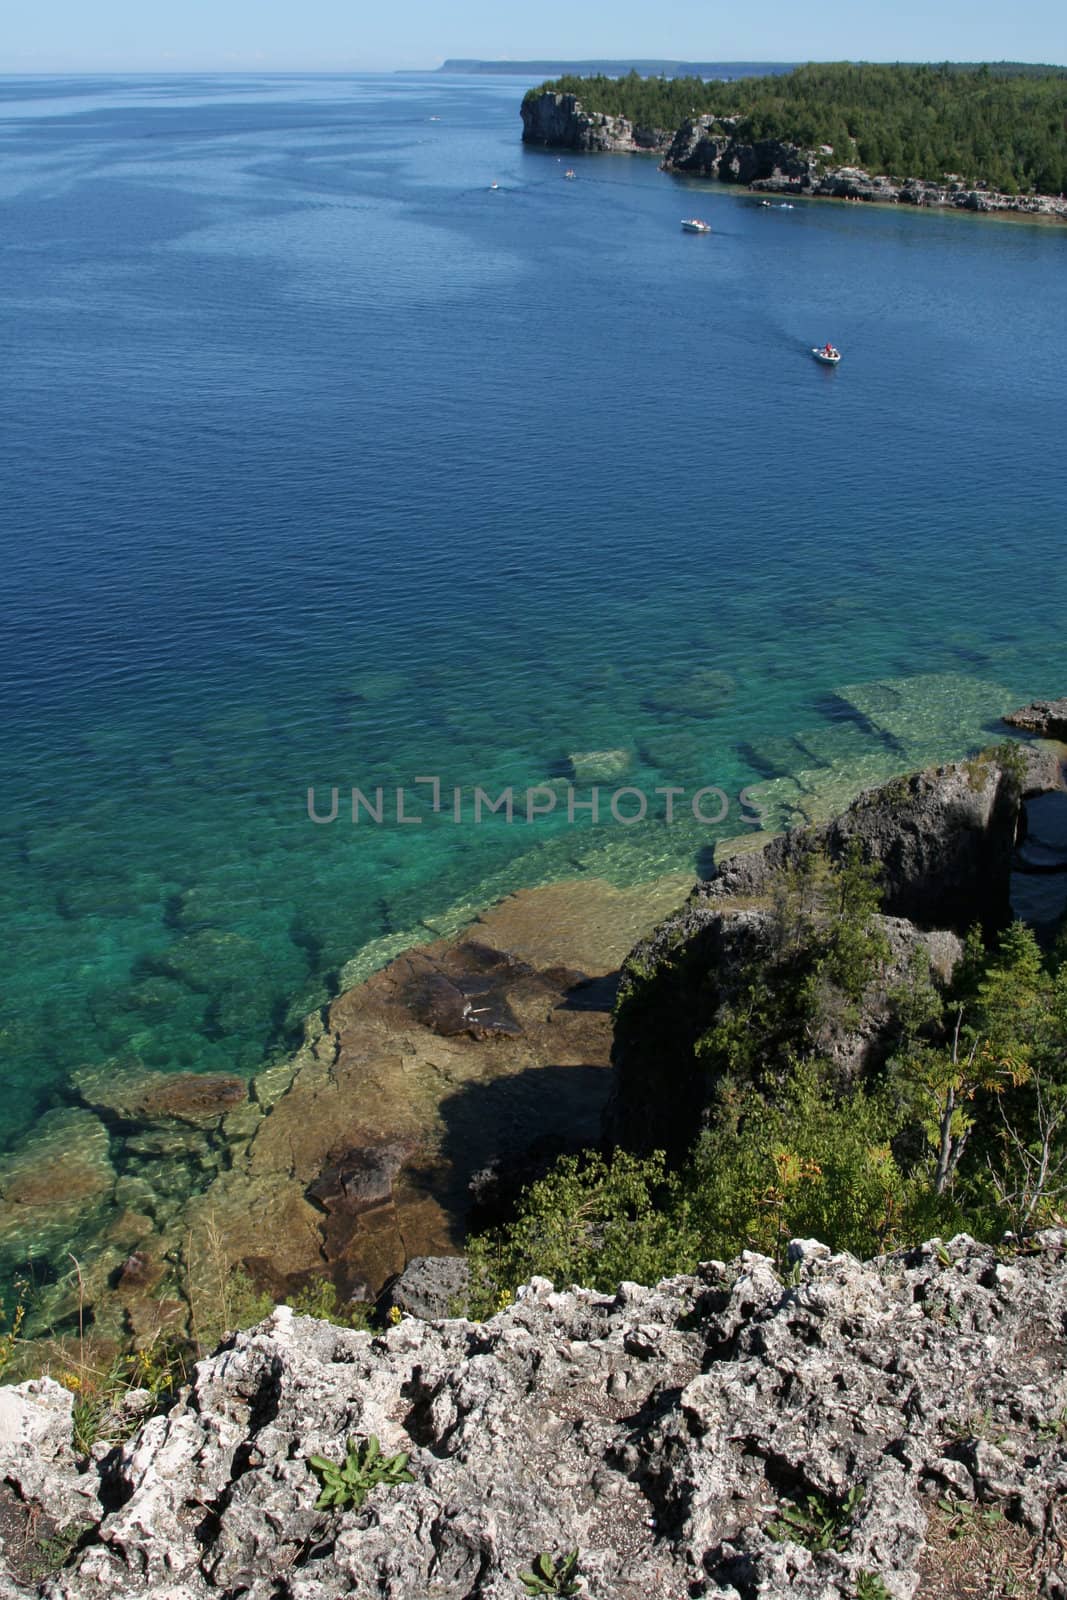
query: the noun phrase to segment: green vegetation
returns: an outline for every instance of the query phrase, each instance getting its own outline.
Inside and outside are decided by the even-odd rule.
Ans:
[[[937,181],[954,173],[970,184],[983,181],[1009,193],[1034,191],[1056,195],[1067,190],[1067,70],[1016,66],[893,65],[830,63],[806,65],[786,74],[717,82],[694,77],[562,77],[530,92],[533,97],[547,89],[577,95],[586,110],[625,116],[639,126],[673,129],[696,113],[738,120],[723,127],[746,143],[774,137],[815,151],[824,145],[832,148],[832,165],[856,164],[872,172]]]
[[[819,1494],[808,1494],[802,1501],[785,1503],[778,1517],[768,1524],[767,1531],[774,1539],[796,1541],[814,1553],[845,1549],[848,1545],[850,1524],[865,1494],[861,1485],[850,1489],[839,1504]]]
[[[5,1304],[0,1300],[0,1358],[0,1383],[4,1380],[5,1375],[14,1360],[26,1311],[26,1285],[20,1280],[15,1284],[17,1299],[10,1326],[6,1328],[7,1314]]]
[[[949,991],[939,991],[920,949],[903,976],[891,970],[873,874],[853,853],[837,866],[813,856],[782,877],[762,954],[746,967],[744,993],[722,1005],[697,1050],[715,1086],[711,1111],[693,1146],[671,1171],[662,1153],[568,1156],[522,1197],[513,1222],[469,1241],[472,1315],[489,1316],[532,1274],[609,1291],[624,1279],[648,1282],[751,1248],[783,1266],[788,1239],[812,1236],[862,1257],[963,1230],[988,1239],[1025,1234],[1056,1219],[1067,1194],[1067,941],[1044,957],[1029,929],[1015,923],[988,950],[973,930]],[[889,1054],[859,1079],[844,1074],[831,1048],[860,1018],[867,1005],[889,1016]],[[947,1300],[927,1313],[951,1319],[956,1310]]]
[[[715,1024],[697,1044],[697,1055],[716,1076],[728,1073],[755,1082],[787,1054],[806,1056],[834,1029],[856,1025],[858,1006],[889,958],[889,945],[876,917],[879,901],[875,870],[863,863],[856,844],[843,863],[833,865],[813,850],[784,875],[777,887],[772,908],[771,946],[764,961],[752,964],[744,992],[721,1010]]]
[[[358,1509],[362,1506],[370,1490],[379,1484],[396,1485],[415,1482],[414,1477],[407,1469],[409,1454],[402,1452],[388,1458],[382,1454],[377,1436],[371,1435],[363,1441],[349,1439],[345,1459],[338,1464],[318,1454],[308,1458],[309,1465],[322,1482],[322,1490],[316,1502],[316,1509],[334,1508],[341,1510],[351,1507]]]
[[[370,1308],[362,1303],[340,1304],[336,1287],[330,1279],[322,1277],[307,1284],[301,1289],[288,1297],[286,1301],[296,1314],[311,1317],[338,1326],[367,1332],[371,1327]]]
[[[890,1593],[881,1577],[877,1574],[868,1570],[862,1570],[857,1574],[856,1600],[891,1600]]]
[[[979,1530],[993,1530],[1003,1522],[1003,1513],[995,1506],[981,1506],[971,1502],[943,1497],[937,1501],[938,1509],[949,1518],[946,1529],[949,1540],[963,1540]]]
[[[88,1456],[100,1438],[116,1443],[130,1436],[149,1416],[168,1409],[188,1375],[185,1353],[180,1346],[159,1339],[140,1350],[121,1353],[104,1362],[94,1362],[88,1345],[82,1340],[79,1357],[55,1373],[57,1380],[73,1394],[72,1447],[78,1456]]]
[[[533,1562],[532,1570],[520,1573],[519,1578],[528,1596],[577,1596],[580,1592],[578,1573],[579,1552],[575,1550],[557,1561],[548,1553],[540,1553]]]
[[[620,1151],[610,1163],[592,1151],[583,1157],[562,1157],[550,1175],[527,1190],[514,1224],[471,1239],[467,1250],[471,1272],[470,1313],[477,1318],[489,1317],[508,1303],[515,1288],[537,1273],[558,1281],[613,1289],[623,1279],[652,1282],[666,1270],[681,1270],[697,1260],[698,1237],[688,1225],[680,1178],[667,1173],[661,1154],[645,1160]]]

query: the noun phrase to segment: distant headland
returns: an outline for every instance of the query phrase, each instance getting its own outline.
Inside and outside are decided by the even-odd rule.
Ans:
[[[449,58],[435,71],[439,73],[547,77],[570,74],[622,77],[634,71],[643,77],[693,77],[707,79],[731,79],[742,77],[779,75],[791,71],[795,63],[760,62],[695,62],[649,59],[563,61],[559,60],[487,60]]]
[[[701,77],[564,75],[528,91],[522,104],[523,142],[577,151],[658,152],[665,171],[803,196],[905,203],[986,212],[1013,212],[1067,219],[1067,68],[1012,64],[886,65],[848,62],[807,65],[781,73],[709,81]]]

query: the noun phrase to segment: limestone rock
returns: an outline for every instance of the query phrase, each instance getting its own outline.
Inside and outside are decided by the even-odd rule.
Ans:
[[[1010,870],[1020,803],[1013,779],[990,758],[979,758],[897,778],[858,797],[839,817],[819,827],[788,834],[771,842],[763,852],[733,859],[693,893],[696,906],[765,893],[776,874],[813,843],[838,860],[855,839],[863,859],[879,866],[885,914],[908,919],[925,928],[949,928],[964,934],[976,920],[993,929],[1008,922]]]
[[[409,1261],[401,1275],[388,1291],[389,1304],[412,1316],[427,1320],[453,1317],[465,1306],[469,1285],[469,1269],[463,1257],[416,1257]]]
[[[857,1024],[828,1024],[818,1048],[849,1080],[880,1064],[892,1042],[887,994],[906,974],[914,951],[923,950],[936,977],[946,982],[961,952],[961,938],[976,921],[993,930],[1009,921],[1014,843],[1020,820],[1020,795],[1014,776],[986,757],[903,777],[863,794],[831,822],[778,836],[759,850],[730,856],[693,890],[686,905],[634,949],[625,966],[613,1048],[614,1078],[604,1127],[609,1139],[639,1150],[662,1148],[678,1157],[694,1139],[715,1086],[695,1049],[723,1006],[742,992],[750,965],[769,951],[774,926],[772,896],[782,874],[814,846],[839,861],[855,842],[863,859],[880,867],[884,914],[880,920],[893,954],[880,988],[866,1000]]]
[[[646,1288],[625,1283],[614,1296],[532,1282],[512,1308],[484,1323],[407,1321],[377,1337],[295,1317],[286,1307],[197,1366],[193,1386],[168,1415],[154,1418],[96,1469],[104,1494],[94,1542],[48,1586],[49,1600],[201,1600],[238,1592],[255,1600],[335,1600],[339,1594],[374,1594],[390,1600],[515,1600],[518,1573],[541,1551],[579,1550],[587,1594],[621,1600],[666,1600],[698,1592],[709,1600],[788,1595],[799,1600],[854,1600],[860,1571],[875,1572],[900,1600],[915,1594],[929,1520],[939,1496],[978,1497],[1012,1517],[1050,1526],[1067,1487],[1067,1451],[1052,1425],[1067,1402],[1067,1232],[1052,1231],[999,1282],[997,1254],[965,1237],[868,1262],[819,1252],[809,1240],[788,1286],[765,1257],[751,1254]],[[348,1440],[375,1434],[386,1452],[409,1451],[413,1484],[373,1488],[361,1509],[319,1512],[312,1453],[340,1461]],[[812,1495],[840,1509],[839,1547],[819,1553],[773,1532],[785,1504]],[[73,1469],[61,1459],[51,1470],[58,1494],[74,1489]],[[10,1447],[0,1442],[0,1475],[10,1475]],[[1053,1539],[1043,1557],[1047,1570],[1058,1560]]]
[[[521,110],[523,125],[523,142],[577,151],[616,152],[665,150],[671,141],[671,131],[634,126],[626,118],[585,111],[580,101],[573,95],[564,95],[546,91],[536,98],[524,101]]]
[[[1002,720],[1010,726],[1057,740],[1067,740],[1067,697],[1049,701],[1036,701],[1005,715]]]
[[[0,1389],[0,1459],[3,1481],[15,1487],[22,1500],[40,1508],[56,1525],[85,1524],[99,1520],[101,1509],[97,1474],[79,1472],[72,1448],[73,1394],[50,1378],[44,1377]],[[4,1572],[0,1559],[0,1577]]]

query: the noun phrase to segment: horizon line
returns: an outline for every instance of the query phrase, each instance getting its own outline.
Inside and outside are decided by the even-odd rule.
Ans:
[[[366,67],[357,65],[345,67],[318,67],[244,64],[204,66],[109,66],[0,68],[0,79],[46,77],[78,78],[105,75],[114,77],[241,76],[261,76],[346,77],[355,74],[391,76],[408,74],[431,75],[441,73],[449,60],[503,68],[513,64],[519,77],[524,67],[550,65],[626,65],[639,60],[661,59],[635,56],[606,57],[547,56],[525,58],[447,57],[437,66]],[[838,64],[869,65],[935,66],[944,64],[962,66],[1005,65],[1064,68],[1067,63],[1044,60],[1026,60],[1016,57],[989,57],[980,59],[945,56],[922,58],[879,58],[868,56],[811,56],[791,61],[784,59],[734,56],[729,60],[700,63],[672,57],[661,58],[665,64],[690,65],[834,65]]]

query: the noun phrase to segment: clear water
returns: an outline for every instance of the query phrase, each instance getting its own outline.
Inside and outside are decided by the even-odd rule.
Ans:
[[[150,1067],[254,1070],[362,951],[352,973],[512,886],[590,870],[624,881],[698,861],[716,834],[744,832],[736,801],[721,826],[536,822],[311,825],[305,793],[439,775],[445,785],[525,788],[565,773],[572,752],[625,750],[627,784],[761,788],[768,821],[782,821],[802,796],[983,743],[1007,702],[1065,688],[1062,375],[1067,354],[1067,231],[836,204],[779,211],[667,178],[647,159],[560,160],[519,144],[519,81],[370,77],[365,79],[0,80],[0,301],[4,354],[0,480],[3,687],[0,1032],[6,1082],[0,1138],[22,1132],[80,1064],[136,1055]],[[838,372],[816,368],[807,349],[830,337],[846,352]],[[678,222],[698,210],[714,224],[711,237],[684,236]]]

